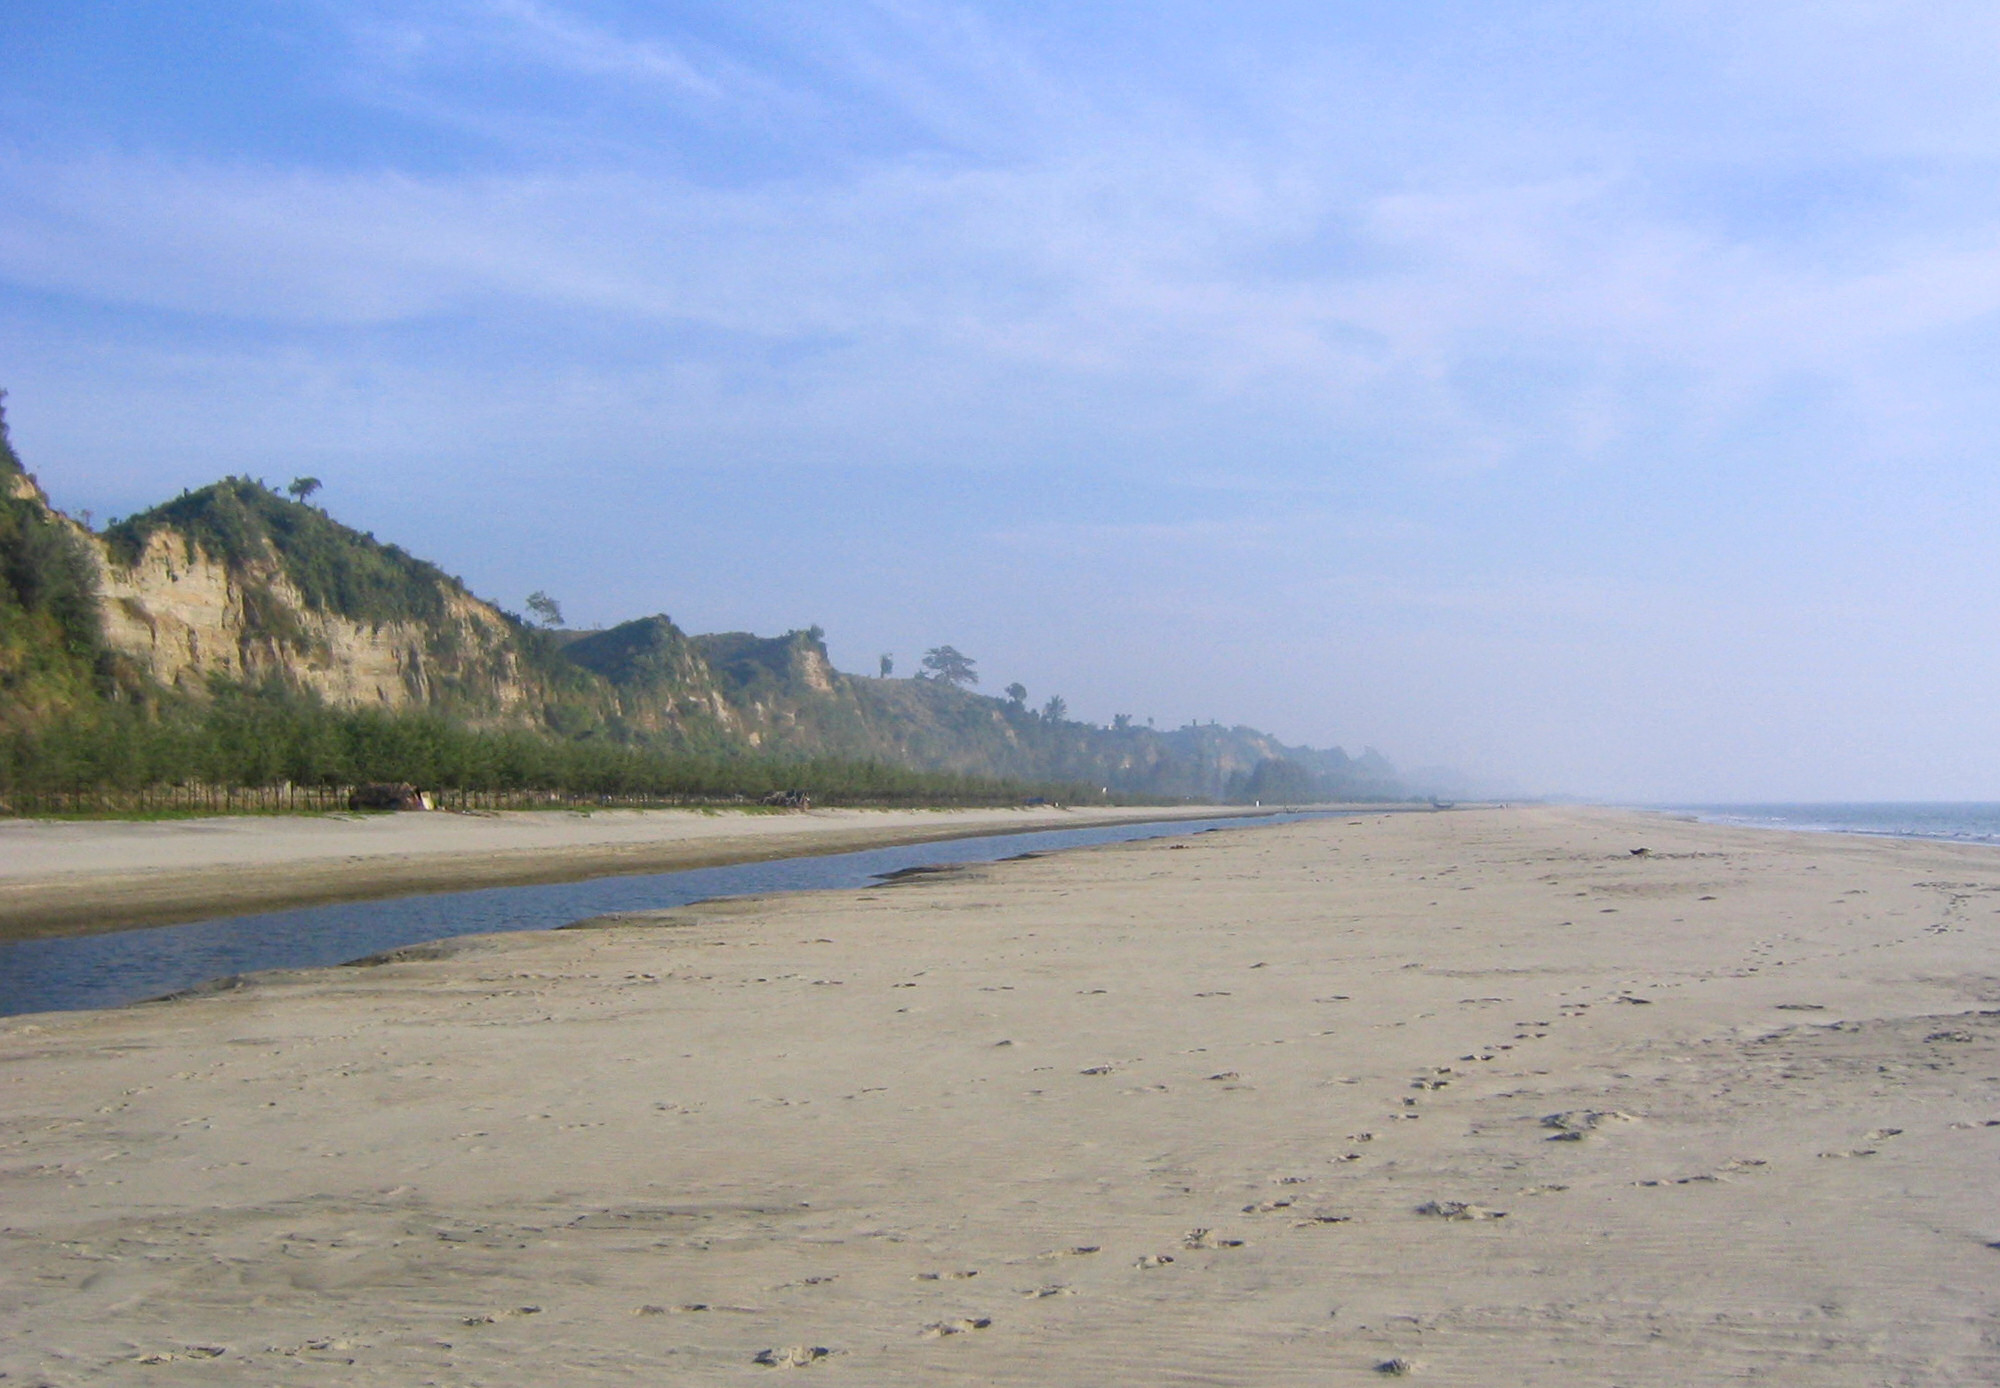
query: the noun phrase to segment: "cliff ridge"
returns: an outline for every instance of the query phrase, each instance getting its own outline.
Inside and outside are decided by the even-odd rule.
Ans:
[[[56,510],[13,452],[0,414],[0,729],[27,729],[103,701],[197,705],[222,690],[274,689],[339,710],[434,715],[460,726],[727,756],[842,759],[991,778],[1080,782],[1122,793],[1171,798],[1324,799],[1399,795],[1393,770],[1377,755],[1291,747],[1251,728],[1095,726],[931,678],[870,678],[836,670],[817,626],[769,638],[742,632],[690,635],[662,613],[593,632],[546,631],[478,597],[441,569],[250,478],[228,478],[111,525],[101,535]]]

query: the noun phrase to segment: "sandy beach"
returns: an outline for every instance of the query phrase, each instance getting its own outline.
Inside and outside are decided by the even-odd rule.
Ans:
[[[380,965],[263,976],[243,988],[124,1009],[0,1020],[0,1374],[20,1384],[752,1383],[777,1375],[860,1385],[1364,1384],[1395,1376],[1456,1385],[1993,1384],[2000,1372],[2000,858],[1985,848],[1738,830],[1604,810],[1530,809],[1373,816],[1237,829],[909,877],[873,890],[726,903],[415,950]]]
[[[1246,813],[1241,806],[1039,808],[911,810],[819,809],[803,813],[720,810],[639,810],[220,817],[150,821],[0,821],[0,941],[173,923],[221,915],[404,894],[568,881],[618,874],[655,873],[980,835]]]

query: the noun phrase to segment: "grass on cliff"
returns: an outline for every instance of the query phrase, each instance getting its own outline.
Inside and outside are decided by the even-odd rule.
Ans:
[[[199,489],[110,526],[103,534],[114,560],[128,567],[136,564],[153,534],[170,529],[238,572],[273,560],[310,608],[368,624],[440,621],[445,615],[447,594],[460,586],[438,567],[339,523],[317,508],[287,499],[253,478],[232,477]]]
[[[0,724],[29,721],[76,707],[97,696],[106,668],[93,564],[76,536],[32,498],[12,494],[26,474],[9,440],[4,410],[4,392],[0,392]]]

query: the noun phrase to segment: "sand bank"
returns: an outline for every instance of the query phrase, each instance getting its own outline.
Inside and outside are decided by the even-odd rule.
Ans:
[[[1439,1385],[1992,1384],[2000,1373],[2000,866],[1990,849],[1749,832],[1595,811],[1477,811],[1249,828],[914,877],[875,890],[690,908],[602,928],[474,940],[371,967],[271,976],[240,990],[114,1011],[0,1021],[0,1371],[25,1384],[741,1383],[780,1373],[845,1384],[1364,1384],[1396,1371]]]
[[[257,817],[243,816],[145,822],[0,821],[0,940],[127,928],[263,910],[417,893],[579,880],[616,874],[653,873],[1000,833],[1246,813],[1241,806],[1152,808],[1050,807],[967,810],[817,810],[805,813],[651,810]]]

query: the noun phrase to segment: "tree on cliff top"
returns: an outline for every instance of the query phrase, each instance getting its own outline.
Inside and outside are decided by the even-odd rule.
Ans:
[[[927,650],[921,663],[929,673],[928,678],[956,686],[975,685],[979,682],[974,660],[965,656],[949,644]]]
[[[563,623],[563,616],[559,603],[544,591],[538,590],[526,598],[526,605],[531,614],[545,627],[553,629],[561,627]]]

